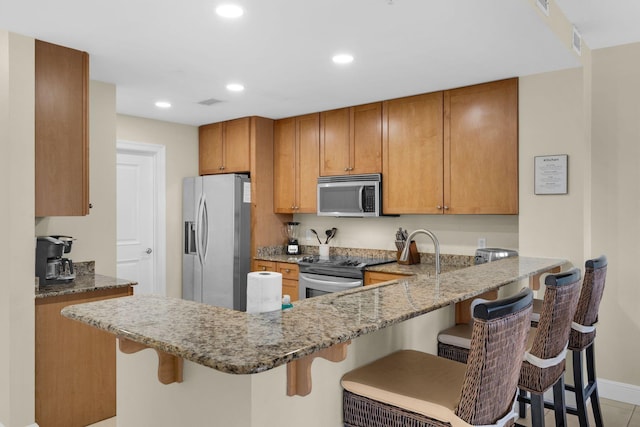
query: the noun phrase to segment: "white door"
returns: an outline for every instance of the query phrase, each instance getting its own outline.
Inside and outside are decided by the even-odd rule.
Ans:
[[[119,141],[117,155],[117,276],[121,278],[130,279],[139,283],[134,288],[134,294],[165,294],[164,281],[163,273],[158,267],[158,253],[164,250],[161,239],[158,239],[158,222],[159,216],[157,210],[160,190],[164,192],[164,186],[159,186],[157,182],[157,153],[123,149]]]

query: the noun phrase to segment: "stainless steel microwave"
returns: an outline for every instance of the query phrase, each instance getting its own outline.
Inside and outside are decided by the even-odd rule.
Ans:
[[[364,174],[362,175],[328,176],[318,178],[317,191],[317,216],[348,217],[373,217],[382,215],[381,180],[381,174]]]

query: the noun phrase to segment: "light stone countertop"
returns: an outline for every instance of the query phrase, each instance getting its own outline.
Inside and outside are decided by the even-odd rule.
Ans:
[[[420,264],[405,265],[394,262],[366,267],[364,271],[382,272],[387,273],[409,275],[409,276],[422,274],[435,275],[435,258],[433,254],[421,254],[423,259]],[[473,265],[474,257],[472,256],[441,254],[441,273],[453,271]],[[305,256],[314,254],[307,253],[299,255],[268,254],[257,256],[253,259],[266,261],[290,263],[296,263]],[[337,255],[348,256],[353,255],[366,257],[371,254],[366,250],[335,248],[340,251]],[[384,251],[378,250],[374,251],[374,257],[393,258],[395,254],[393,251]]]
[[[139,343],[220,371],[235,374],[251,374],[271,369],[315,352],[421,315],[565,264],[567,260],[523,257],[513,257],[490,263],[445,272],[439,275],[420,275],[295,302],[293,309],[257,314],[251,314],[174,298],[146,295],[133,296],[69,306],[62,310],[62,315]]]
[[[36,279],[37,286],[35,292],[35,298],[38,299],[68,295],[132,286],[137,285],[135,281],[97,274],[95,274],[95,263],[92,261],[75,263],[74,266],[77,275],[75,279],[67,283],[43,285]]]

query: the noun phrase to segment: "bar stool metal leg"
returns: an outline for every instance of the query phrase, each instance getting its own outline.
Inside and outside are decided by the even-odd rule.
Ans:
[[[534,427],[542,427],[545,425],[544,420],[544,398],[543,394],[534,393],[530,393],[531,397],[531,409],[530,407],[531,415],[531,425]]]
[[[575,393],[576,403],[576,408],[567,407],[567,413],[578,416],[580,427],[589,427],[589,421],[587,409],[587,400],[590,399],[596,427],[603,427],[603,423],[598,393],[595,366],[594,344],[593,342],[584,349],[586,357],[587,371],[587,382],[585,386],[583,367],[583,358],[581,349],[572,351],[574,385],[565,385],[565,389]]]
[[[565,396],[564,395],[565,390],[564,385],[564,378],[565,377],[561,376],[553,387],[554,404],[553,404],[555,416],[555,423],[556,427],[567,427]]]
[[[594,341],[585,349],[586,355],[589,393],[587,397],[590,397],[596,427],[603,427],[603,424],[600,406],[595,369],[595,364]]]
[[[574,386],[568,389],[575,392],[577,416],[578,416],[580,427],[589,427],[589,423],[587,415],[586,404],[585,406],[586,400],[583,376],[582,351],[572,351],[573,355],[573,368]]]
[[[519,388],[519,400],[518,398],[519,406],[519,417],[521,418],[525,418],[526,416],[526,404],[528,395],[526,390]]]

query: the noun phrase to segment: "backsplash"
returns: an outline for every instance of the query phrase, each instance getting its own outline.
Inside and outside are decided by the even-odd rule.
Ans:
[[[74,269],[76,276],[95,275],[95,261],[83,261],[81,262],[74,262],[73,267],[74,265]]]
[[[300,222],[299,244],[317,247],[317,238],[307,230],[313,228],[323,237],[325,230],[336,227],[338,231],[331,241],[331,248],[362,248],[395,251],[395,234],[400,226],[410,232],[417,229],[427,229],[433,232],[439,240],[441,253],[473,256],[478,245],[478,240],[484,237],[487,247],[496,247],[519,250],[518,215],[403,215],[395,217],[350,218],[319,217],[312,214],[295,214],[293,220]],[[433,244],[427,236],[417,236],[416,242],[419,253],[434,253]]]

